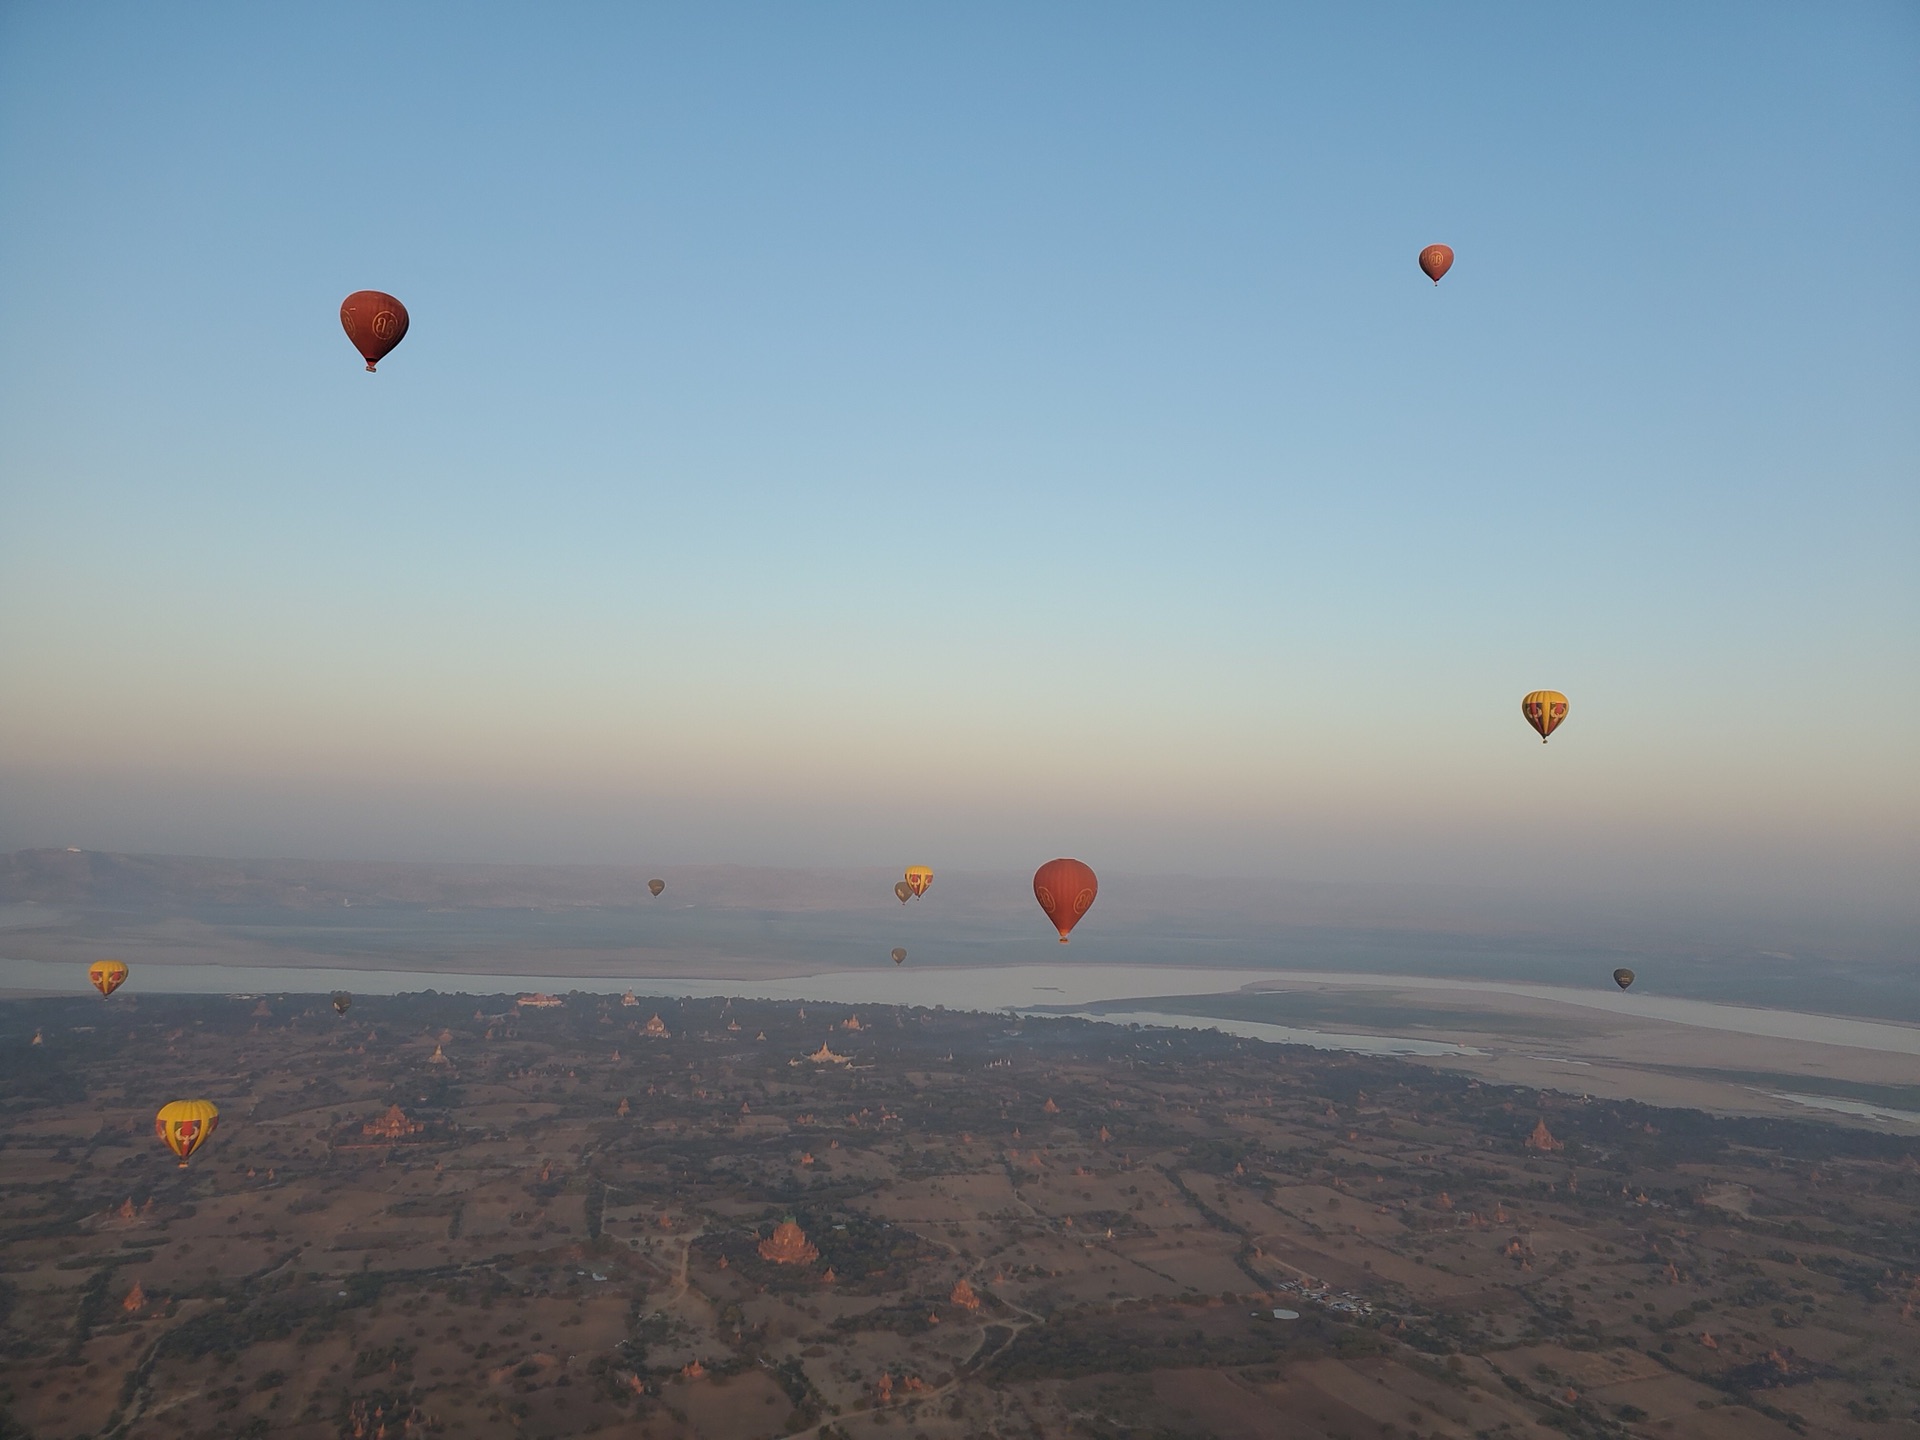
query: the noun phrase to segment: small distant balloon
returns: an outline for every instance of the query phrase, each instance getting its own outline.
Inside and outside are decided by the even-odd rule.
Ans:
[[[395,296],[374,290],[351,293],[342,303],[340,311],[341,323],[350,341],[364,358],[367,372],[374,372],[378,362],[394,349],[406,335],[411,321],[406,308]]]
[[[1635,973],[1632,969],[1618,968],[1613,971],[1613,979],[1620,989],[1626,990],[1634,983]]]
[[[1056,926],[1060,943],[1068,943],[1069,933],[1090,908],[1097,895],[1098,881],[1092,869],[1079,860],[1060,858],[1046,863],[1036,871],[1033,882],[1035,897],[1048,918]]]
[[[129,973],[128,967],[121,961],[108,959],[95,962],[89,967],[88,976],[90,983],[105,997],[109,996],[125,982]]]
[[[1454,252],[1449,246],[1442,244],[1434,244],[1426,247],[1419,252],[1418,262],[1421,269],[1436,285],[1449,270],[1454,261]]]
[[[893,888],[896,896],[903,905],[913,898],[911,887],[905,879],[895,883]]]
[[[353,998],[350,993],[342,991],[333,994],[331,1003],[337,1015],[344,1017],[353,1004]]]
[[[188,1160],[210,1137],[217,1125],[219,1112],[212,1102],[203,1099],[169,1102],[156,1114],[155,1127],[156,1136],[180,1159],[180,1168],[187,1168]]]
[[[907,957],[908,953],[906,949],[900,947],[896,947],[890,952],[893,962],[897,965],[902,964]]]
[[[656,898],[663,893],[665,886],[664,880],[656,878],[650,880],[647,885],[648,890]]]
[[[1555,691],[1543,690],[1529,693],[1522,699],[1522,716],[1541,735],[1543,744],[1547,743],[1547,738],[1567,718],[1568,700],[1564,694]]]

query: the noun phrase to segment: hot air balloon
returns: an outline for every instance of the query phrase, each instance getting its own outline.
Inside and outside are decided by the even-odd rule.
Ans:
[[[652,896],[657,897],[663,893],[665,886],[664,880],[656,878],[649,881],[647,887]]]
[[[340,311],[341,324],[351,342],[364,358],[367,372],[375,372],[377,363],[400,343],[408,331],[410,318],[404,305],[394,296],[373,289],[352,293],[342,303]]]
[[[180,1159],[180,1168],[187,1168],[189,1158],[211,1136],[218,1123],[218,1110],[212,1102],[202,1099],[170,1102],[158,1111],[155,1122],[155,1133]]]
[[[89,968],[88,975],[90,983],[105,997],[109,996],[125,982],[129,973],[128,967],[121,961],[109,959],[94,962]]]
[[[894,884],[894,894],[904,906],[912,897],[912,889],[905,879]]]
[[[904,882],[908,887],[914,897],[923,897],[933,881],[933,872],[930,867],[917,865],[908,867],[905,872]]]
[[[1522,715],[1541,736],[1544,745],[1547,738],[1566,718],[1568,711],[1568,698],[1559,692],[1543,690],[1529,693],[1522,699]]]
[[[907,957],[907,953],[906,949],[899,947],[895,947],[890,953],[892,959],[896,965],[902,964]]]
[[[342,991],[333,994],[331,1003],[337,1014],[343,1017],[351,1007],[353,999],[350,993]]]
[[[1036,871],[1033,882],[1034,893],[1041,907],[1056,928],[1061,943],[1068,943],[1069,933],[1090,908],[1097,895],[1098,881],[1092,869],[1078,860],[1061,858],[1046,863]]]
[[[1633,983],[1635,979],[1635,971],[1625,968],[1618,968],[1613,971],[1613,979],[1621,990],[1627,990]]]
[[[1419,267],[1436,285],[1449,270],[1454,260],[1454,253],[1449,246],[1442,244],[1433,244],[1422,249],[1418,258]]]

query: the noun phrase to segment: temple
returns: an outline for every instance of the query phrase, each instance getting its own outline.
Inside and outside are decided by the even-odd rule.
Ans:
[[[408,1119],[396,1103],[380,1119],[363,1124],[362,1134],[366,1136],[389,1140],[402,1139],[421,1132],[426,1128],[423,1124]]]
[[[818,1257],[818,1249],[808,1241],[803,1230],[791,1219],[778,1224],[771,1237],[759,1243],[758,1250],[761,1257],[781,1265],[810,1263]]]

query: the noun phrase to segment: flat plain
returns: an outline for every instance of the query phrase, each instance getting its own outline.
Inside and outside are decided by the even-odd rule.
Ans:
[[[568,995],[549,1005],[436,993],[361,999],[341,1018],[318,996],[173,997],[114,996],[0,1004],[0,1434],[41,1437],[772,1436],[1398,1437],[1891,1435],[1920,1433],[1920,1143],[1813,1120],[1738,1117],[1503,1083],[1407,1061],[1316,1052],[1217,1034],[916,1008]],[[190,1096],[218,1103],[220,1127],[184,1170],[153,1138],[154,1108]]]

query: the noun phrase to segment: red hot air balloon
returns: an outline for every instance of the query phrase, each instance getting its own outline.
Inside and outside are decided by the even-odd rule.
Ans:
[[[1060,943],[1068,943],[1069,933],[1090,908],[1096,898],[1098,886],[1097,877],[1091,868],[1078,860],[1061,858],[1046,863],[1036,871],[1033,882],[1036,899],[1058,932]]]
[[[350,295],[341,303],[340,321],[349,339],[364,358],[368,372],[374,372],[377,363],[399,344],[408,331],[410,320],[406,307],[395,296],[367,289]]]
[[[1444,243],[1426,246],[1419,254],[1418,261],[1421,270],[1437,285],[1441,279],[1449,270],[1454,261],[1454,251]]]

